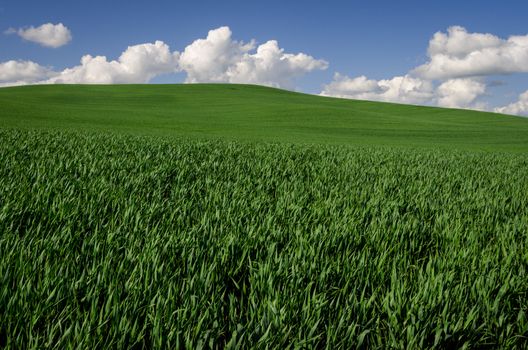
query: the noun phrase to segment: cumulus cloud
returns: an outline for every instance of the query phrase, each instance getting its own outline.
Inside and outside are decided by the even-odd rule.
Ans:
[[[415,68],[405,75],[381,80],[373,80],[363,76],[353,78],[336,73],[332,82],[324,86],[321,95],[358,99],[417,104],[435,105],[443,107],[489,110],[488,105],[481,100],[486,93],[488,86],[495,86],[497,82],[486,83],[486,76],[495,75],[528,72],[528,36],[511,36],[507,39],[484,33],[469,33],[464,27],[454,26],[447,29],[447,33],[437,32],[430,41],[427,52],[429,58],[426,63]],[[528,97],[521,95],[520,99],[513,104],[495,109],[501,113],[526,114]]]
[[[303,53],[294,54],[286,53],[279,46],[277,41],[271,40],[257,47],[254,41],[246,43],[233,40],[231,30],[227,27],[222,27],[210,31],[205,39],[199,39],[187,46],[180,56],[180,68],[187,73],[186,82],[194,83],[201,82],[216,82],[247,83],[265,85],[288,88],[292,87],[294,79],[307,73],[316,70],[326,69],[328,65],[326,61],[314,58]]]
[[[517,115],[521,115],[528,116],[528,91],[526,91],[520,95],[518,101],[513,103],[506,106],[496,108],[494,112],[500,113]]]
[[[364,76],[353,78],[336,73],[333,81],[329,84],[325,85],[321,95],[345,98],[401,103],[431,105],[454,108],[486,109],[486,105],[476,102],[478,98],[486,92],[486,84],[477,79],[464,78],[448,80],[437,86],[431,81],[418,78],[407,75],[394,77],[390,79],[378,80],[371,80]]]
[[[317,60],[310,56],[303,53],[294,54],[284,53],[284,50],[279,47],[278,42],[273,39],[257,47],[256,53],[252,54],[247,53],[234,65],[228,68],[227,73],[228,81],[232,83],[247,83],[264,85],[287,88],[291,88],[294,79],[314,70],[323,70],[327,68],[328,64],[325,60]]]
[[[248,43],[239,42],[231,39],[232,31],[227,27],[221,27],[210,31],[205,39],[198,39],[186,47],[182,53],[180,59],[180,66],[187,74],[186,82],[192,83],[203,82],[224,82],[228,80],[226,73],[228,69],[239,61],[245,53],[253,49],[255,45],[253,41]]]
[[[11,60],[6,62],[0,63],[0,82],[1,86],[14,85],[22,85],[36,82],[50,78],[56,74],[55,72],[48,68],[31,61],[19,61]]]
[[[124,83],[146,83],[158,75],[180,71],[185,71],[187,83],[216,82],[245,83],[257,84],[288,88],[292,88],[295,79],[309,72],[327,68],[327,62],[302,53],[293,54],[285,52],[274,39],[257,46],[254,41],[246,43],[232,39],[232,33],[229,27],[220,27],[209,32],[206,38],[196,40],[186,47],[182,53],[171,51],[168,45],[161,41],[131,46],[116,60],[110,60],[105,56],[97,56],[87,55],[83,56],[79,65],[56,72],[33,63],[24,68],[21,63],[15,67],[16,60],[2,63],[4,74],[0,82],[3,86],[33,83],[99,83],[103,84]],[[29,28],[37,30],[47,25],[36,28]],[[24,74],[28,76],[17,77]]]
[[[446,81],[439,85],[436,91],[437,99],[437,104],[442,107],[457,108],[485,109],[484,104],[475,104],[475,102],[478,97],[486,92],[486,84],[478,80],[467,78],[463,78],[459,79],[451,79]]]
[[[156,76],[162,74],[177,71],[179,52],[171,52],[169,46],[160,40],[154,43],[148,43],[128,47],[127,50],[122,53],[118,59],[109,61],[105,56],[96,56],[86,55],[82,57],[80,65],[66,69],[59,73],[54,77],[44,83],[82,83],[93,84],[138,83],[146,83]]]
[[[46,47],[57,48],[67,44],[67,43],[71,41],[72,37],[70,30],[61,23],[55,24],[47,23],[37,27],[21,28],[17,30],[13,29],[9,29],[6,34],[16,33],[22,38],[28,41],[34,42]]]
[[[80,65],[58,72],[30,61],[8,61],[0,64],[0,86],[9,86],[31,84],[107,84],[130,83],[146,83],[156,76],[177,71],[179,52],[171,52],[169,46],[159,40],[154,43],[148,43],[128,47],[117,60],[109,60],[104,56],[96,56],[86,55],[82,57]]]
[[[430,79],[450,79],[454,78],[500,74],[506,74],[522,72],[528,72],[528,35],[522,36],[511,36],[506,40],[490,34],[476,33],[468,33],[465,28],[458,26],[448,28],[447,33],[437,32],[430,41],[428,51],[429,61],[415,69],[413,73],[423,78]]]
[[[376,80],[371,80],[364,76],[353,78],[336,73],[332,82],[324,86],[321,95],[355,99],[405,103],[416,104],[426,104],[431,102],[434,96],[433,84],[429,81],[409,76],[409,75],[392,77],[392,79]]]

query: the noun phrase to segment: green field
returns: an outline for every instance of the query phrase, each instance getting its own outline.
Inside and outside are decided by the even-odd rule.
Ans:
[[[481,149],[510,151],[515,150],[528,151],[528,119],[518,117],[464,110],[433,108],[363,101],[353,101],[302,94],[259,86],[214,84],[210,85],[160,85],[84,86],[34,86],[0,89],[0,127],[39,128],[62,130],[114,131],[143,135],[197,137],[202,139],[223,138],[240,141],[262,141],[321,144],[410,146],[434,148]]]
[[[0,348],[189,348],[249,348],[408,349],[494,348],[525,349],[528,343],[528,119],[488,113],[323,98],[261,87],[236,85],[150,85],[146,86],[41,86],[0,89]]]

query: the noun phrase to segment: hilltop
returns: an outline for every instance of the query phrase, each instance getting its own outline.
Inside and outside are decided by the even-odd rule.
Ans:
[[[515,151],[528,151],[528,119],[486,112],[340,99],[304,94],[260,86],[219,84],[198,84],[152,85],[59,85],[14,87],[0,89],[0,127],[64,130],[98,130],[130,134],[203,138],[223,138],[244,141],[262,141],[322,144],[376,145]]]

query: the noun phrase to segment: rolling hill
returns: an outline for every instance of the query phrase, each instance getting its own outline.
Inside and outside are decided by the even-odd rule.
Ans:
[[[15,87],[0,89],[0,127],[70,130],[101,130],[146,135],[236,139],[242,141],[271,141],[275,142],[434,147],[512,151],[528,151],[528,119],[484,112],[329,98],[252,85],[197,84],[193,85],[68,85]]]
[[[432,349],[473,348],[528,349],[528,176],[528,119],[481,112],[327,98],[256,86],[238,85],[129,85],[125,86],[35,86],[0,89],[0,349],[78,348],[299,349]]]

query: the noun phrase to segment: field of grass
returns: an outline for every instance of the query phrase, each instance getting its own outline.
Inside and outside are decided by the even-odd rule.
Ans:
[[[0,348],[278,348],[380,348],[524,348],[528,347],[528,120],[494,114],[320,98],[259,87],[200,85],[141,87],[150,102],[157,92],[173,90],[173,97],[161,94],[163,109],[140,100],[140,86],[106,87],[109,104],[104,105],[105,86],[28,87],[0,90]],[[239,89],[245,102],[230,96],[232,88]],[[259,110],[269,102],[268,114]]]
[[[29,86],[0,89],[0,127],[90,130],[95,131],[110,131],[140,135],[179,136],[205,139],[218,138],[241,141],[265,141],[293,143],[402,146],[435,148],[480,149],[528,152],[528,119],[524,118],[472,111],[413,106],[363,101],[353,101],[302,94],[259,86],[242,85],[202,84],[182,85],[145,85],[83,86]]]

